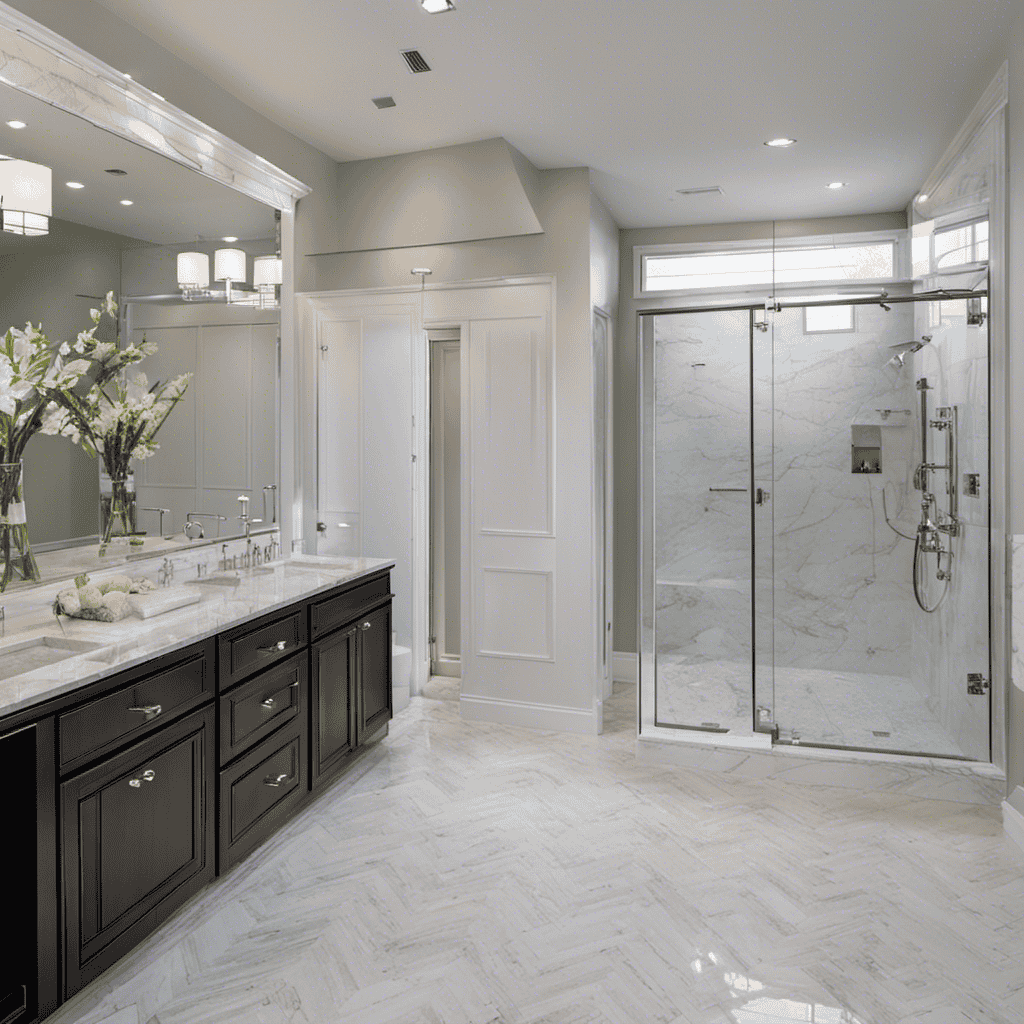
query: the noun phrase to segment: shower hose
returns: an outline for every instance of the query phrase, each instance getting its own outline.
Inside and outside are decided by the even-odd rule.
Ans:
[[[948,576],[944,578],[942,592],[935,604],[929,607],[924,598],[921,583],[921,566],[926,552],[921,551],[921,539],[922,531],[918,530],[915,539],[912,574],[914,595],[919,606],[925,613],[931,613],[937,610],[945,598],[949,588],[949,581]],[[938,552],[936,556],[938,561],[941,557],[942,552]]]

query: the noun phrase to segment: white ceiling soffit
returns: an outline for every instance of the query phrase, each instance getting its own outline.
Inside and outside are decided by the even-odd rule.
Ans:
[[[338,170],[338,204],[333,244],[323,251],[346,252],[439,244],[540,233],[544,232],[517,169],[512,150],[503,139],[493,139],[464,145],[340,164]]]
[[[504,137],[539,168],[590,166],[594,186],[622,227],[634,227],[882,212],[902,209],[937,161],[997,67],[1000,47],[1022,11],[1020,0],[563,0],[515,6],[504,0],[457,0],[454,12],[427,16],[416,0],[348,3],[320,0],[284,5],[263,1],[247,5],[244,18],[234,0],[98,0],[260,113],[342,162]],[[410,75],[400,51],[418,49],[433,68],[429,74]],[[724,196],[682,197],[675,190],[712,183],[723,186]],[[762,142],[784,134],[799,140],[791,149],[769,150]],[[396,107],[378,111],[371,99],[393,95]],[[847,181],[846,189],[826,190],[831,181]]]
[[[114,69],[7,4],[0,2],[0,79],[2,83],[88,121],[94,125],[155,152],[277,209],[291,209],[295,201],[311,191],[305,184],[178,108],[120,71]]]
[[[274,239],[274,209],[143,147],[134,144],[9,86],[0,85],[0,154],[52,167],[54,218],[157,244],[171,244],[232,235],[242,239]],[[47,244],[43,238],[32,240],[5,234],[0,242],[9,240],[23,248],[27,240],[38,246]],[[5,124],[10,118],[25,121],[28,127],[15,131]],[[84,185],[79,190],[67,187],[68,180]],[[112,176],[106,170],[116,168],[128,173]],[[131,200],[132,206],[120,205],[123,199]],[[60,243],[56,233],[50,242]]]

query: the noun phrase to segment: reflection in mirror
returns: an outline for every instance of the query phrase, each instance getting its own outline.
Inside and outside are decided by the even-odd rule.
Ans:
[[[70,341],[91,325],[90,312],[110,290],[120,305],[118,326],[105,317],[96,338],[156,342],[159,351],[137,366],[152,382],[191,372],[190,388],[156,436],[160,448],[149,460],[133,462],[135,492],[134,529],[143,544],[110,549],[113,558],[98,559],[102,466],[67,438],[35,434],[24,454],[24,488],[30,539],[44,579],[109,564],[119,557],[165,549],[169,538],[188,544],[183,528],[190,517],[198,524],[188,530],[194,541],[244,533],[243,508],[252,520],[276,518],[279,317],[271,263],[268,285],[254,280],[254,258],[280,252],[275,211],[184,166],[120,138],[5,85],[0,87],[0,159],[28,160],[52,169],[52,211],[47,234],[35,236],[0,231],[0,330],[37,323],[52,342]],[[178,254],[185,251],[209,256],[211,280],[206,288],[183,290],[178,281]],[[230,248],[244,253],[244,279],[216,280],[215,251]]]

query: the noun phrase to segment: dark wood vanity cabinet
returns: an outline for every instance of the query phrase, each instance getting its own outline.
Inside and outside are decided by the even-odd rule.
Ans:
[[[0,972],[0,1024],[30,1024],[43,1018],[137,944],[222,871],[241,861],[313,797],[313,788],[338,773],[360,746],[381,736],[391,716],[391,601],[389,572],[385,570],[273,612],[59,697],[33,712],[11,715],[0,727],[0,768],[13,784],[4,874],[18,883],[6,906],[19,939]]]
[[[65,937],[66,994],[70,996],[128,951],[214,876],[214,837],[215,717],[211,706],[182,718],[126,750],[65,781],[61,786],[65,907]]]
[[[324,603],[335,613],[332,632],[326,632],[325,623],[330,623],[321,607],[311,605],[311,636],[321,636],[311,646],[311,788],[318,787],[345,763],[349,755],[383,728],[392,717],[391,628],[391,606],[387,576],[361,588],[365,598],[378,604],[349,621],[344,619],[359,608],[336,597]]]
[[[10,941],[0,962],[0,1021],[4,1024],[28,1024],[51,1013],[61,1002],[59,978],[59,898],[53,882],[57,876],[54,737],[55,725],[52,717],[0,734],[0,773],[5,780],[5,808],[6,836],[2,845],[3,873],[7,883],[4,901],[4,920]]]

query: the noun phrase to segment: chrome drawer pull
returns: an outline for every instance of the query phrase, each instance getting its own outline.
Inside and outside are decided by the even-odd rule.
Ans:
[[[283,773],[276,776],[267,776],[263,781],[266,786],[274,788],[280,787],[284,781],[290,781],[290,777],[287,773]]]
[[[270,646],[257,648],[259,653],[268,654],[286,651],[288,644],[288,640],[282,640]]]
[[[142,774],[141,778],[136,778],[129,781],[129,785],[134,788],[140,788],[143,781],[152,782],[155,778],[155,771],[151,769],[147,769]]]
[[[261,707],[268,710],[273,710],[276,706],[275,698],[272,695],[261,702]],[[298,682],[293,682],[289,687],[289,689],[296,689],[298,686]]]
[[[146,721],[149,721],[162,713],[162,705],[158,704],[148,706],[132,707],[126,709],[130,712],[136,712],[143,713],[146,717]]]
[[[361,629],[364,631],[368,630],[372,628],[372,622],[368,621],[364,621],[361,625]]]

